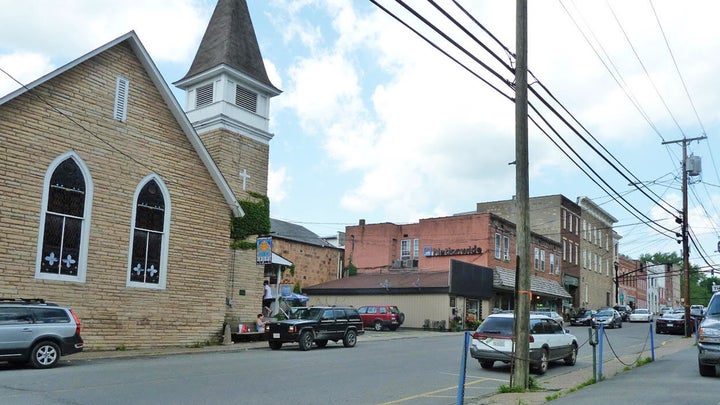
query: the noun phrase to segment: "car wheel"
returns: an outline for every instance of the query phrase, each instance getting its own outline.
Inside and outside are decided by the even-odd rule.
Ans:
[[[347,331],[343,339],[343,345],[346,347],[354,347],[356,343],[357,339],[356,331],[351,329]]]
[[[315,343],[317,347],[322,348],[326,347],[328,340],[324,339],[320,340],[316,340]]]
[[[269,347],[273,350],[279,350],[282,346],[282,342],[276,341],[270,341],[269,343]]]
[[[398,328],[398,326],[389,326],[389,330],[392,331],[396,331]]]
[[[714,377],[716,373],[715,372],[715,366],[713,365],[704,365],[699,362],[698,361],[699,371],[700,375],[706,377]]]
[[[313,341],[313,337],[312,332],[308,331],[305,331],[301,333],[299,340],[299,346],[300,350],[305,351],[309,351],[312,347]]]
[[[622,328],[622,322],[621,321],[618,325],[618,328]]]
[[[493,368],[494,362],[495,361],[489,360],[478,360],[480,363],[481,368],[485,369],[489,369]]]
[[[569,366],[574,366],[576,363],[577,358],[578,348],[576,344],[573,344],[571,349],[571,353],[566,357],[564,359],[564,363]]]
[[[549,358],[547,349],[543,349],[542,352],[538,365],[535,370],[537,375],[541,375],[545,374],[548,368],[549,361],[548,358]]]
[[[39,369],[50,368],[55,366],[59,360],[60,356],[60,350],[58,345],[50,341],[42,341],[34,346],[31,356],[31,361],[34,367]]]
[[[381,331],[383,327],[382,322],[378,320],[374,324],[374,330],[377,331]]]

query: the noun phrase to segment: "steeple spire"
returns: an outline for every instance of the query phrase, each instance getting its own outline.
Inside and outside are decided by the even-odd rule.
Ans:
[[[230,68],[234,69],[265,85],[277,90],[270,81],[265,69],[246,1],[242,0],[218,0],[217,4],[190,69],[180,82],[223,64]]]

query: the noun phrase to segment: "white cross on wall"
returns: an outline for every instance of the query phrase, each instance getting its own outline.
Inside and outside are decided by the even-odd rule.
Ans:
[[[241,178],[242,176],[242,189],[245,190],[246,190],[246,186],[247,178],[248,180],[251,176],[248,174],[246,169],[243,169],[242,173],[241,171],[239,175]]]

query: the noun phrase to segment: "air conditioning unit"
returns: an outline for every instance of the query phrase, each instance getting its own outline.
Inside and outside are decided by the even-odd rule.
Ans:
[[[393,261],[392,268],[401,268],[403,263],[403,260],[397,259]]]

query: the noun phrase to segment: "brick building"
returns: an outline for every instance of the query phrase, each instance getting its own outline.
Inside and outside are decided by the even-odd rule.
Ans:
[[[529,198],[529,213],[530,227],[532,231],[551,239],[561,244],[561,276],[562,284],[572,297],[570,301],[566,302],[565,306],[578,308],[580,304],[580,264],[579,260],[580,252],[580,234],[581,208],[576,203],[562,195],[550,195]],[[490,212],[516,222],[518,215],[516,208],[516,201],[512,199],[498,201],[477,203],[476,212]]]
[[[40,297],[73,307],[82,319],[87,349],[188,345],[215,339],[228,319],[251,320],[259,310],[264,268],[256,265],[255,251],[230,250],[230,218],[244,215],[238,201],[251,199],[250,192],[266,195],[269,142],[274,136],[268,132],[269,100],[281,92],[268,81],[245,1],[219,0],[192,66],[178,86],[187,91],[185,114],[134,32],[122,36],[0,99],[0,142],[3,146],[0,226],[6,232],[0,243],[0,297]]]
[[[514,287],[516,260],[516,229],[512,222],[490,213],[473,213],[445,217],[422,219],[417,223],[402,225],[390,223],[367,224],[362,219],[357,226],[347,226],[345,232],[345,265],[356,267],[358,275],[304,288],[315,302],[332,304],[359,305],[374,303],[386,303],[401,306],[406,314],[406,327],[422,327],[426,319],[441,320],[460,315],[483,319],[494,309],[512,309],[514,304]],[[533,308],[545,307],[562,311],[562,300],[571,298],[561,285],[561,243],[534,233],[531,236],[531,249],[534,253],[531,281]]]

